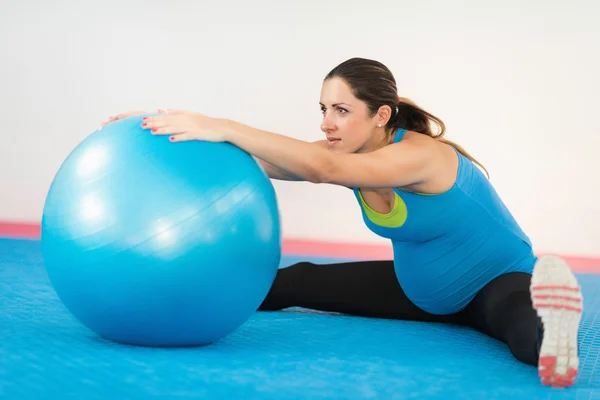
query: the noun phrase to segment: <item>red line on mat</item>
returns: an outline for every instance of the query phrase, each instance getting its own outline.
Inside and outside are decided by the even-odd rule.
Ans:
[[[23,239],[39,239],[41,230],[40,224],[26,223],[0,222],[0,237],[14,238]]]
[[[373,260],[392,259],[393,257],[392,247],[388,244],[374,244],[334,242],[316,240],[300,239],[283,239],[282,248],[283,253],[287,255],[312,257],[337,258]],[[0,237],[23,239],[31,239],[36,240],[40,238],[40,225],[33,223],[5,222],[0,222]],[[574,272],[581,273],[600,274],[600,258],[563,255],[563,258],[567,261]]]

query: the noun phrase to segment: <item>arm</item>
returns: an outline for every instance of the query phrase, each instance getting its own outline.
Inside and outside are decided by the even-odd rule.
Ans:
[[[405,186],[424,181],[431,176],[435,147],[428,142],[422,141],[396,143],[370,153],[352,154],[343,154],[333,153],[323,146],[278,134],[260,130],[232,121],[228,121],[227,134],[227,141],[243,149],[256,157],[281,169],[303,180],[315,183],[327,183],[350,187],[383,188]]]
[[[294,181],[302,181],[302,178],[284,169],[266,161],[254,156],[256,160],[262,167],[269,178],[277,180]],[[313,143],[327,149],[327,140],[321,140]]]

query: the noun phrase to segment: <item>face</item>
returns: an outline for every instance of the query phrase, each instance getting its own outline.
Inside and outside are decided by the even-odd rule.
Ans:
[[[320,100],[321,110],[323,114],[321,129],[326,135],[330,150],[342,153],[353,153],[371,151],[385,139],[385,116],[380,112],[371,117],[367,105],[353,95],[350,87],[342,79],[333,78],[327,80],[323,83]],[[377,127],[380,122],[383,127]]]

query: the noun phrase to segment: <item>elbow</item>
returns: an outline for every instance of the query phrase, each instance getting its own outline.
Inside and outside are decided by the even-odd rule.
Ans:
[[[335,180],[334,178],[335,176],[336,166],[331,157],[322,157],[319,161],[312,164],[310,182],[315,183],[324,183],[333,184]]]
[[[321,172],[320,169],[315,166],[313,166],[308,168],[307,172],[304,177],[304,181],[317,184],[322,183],[326,183],[324,178],[325,178]]]

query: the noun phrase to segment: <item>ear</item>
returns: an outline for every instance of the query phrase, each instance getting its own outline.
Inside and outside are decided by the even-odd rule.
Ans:
[[[379,109],[376,115],[375,116],[375,121],[377,125],[382,124],[380,125],[384,126],[387,124],[391,117],[392,113],[392,111],[390,107],[386,105],[382,105]]]

